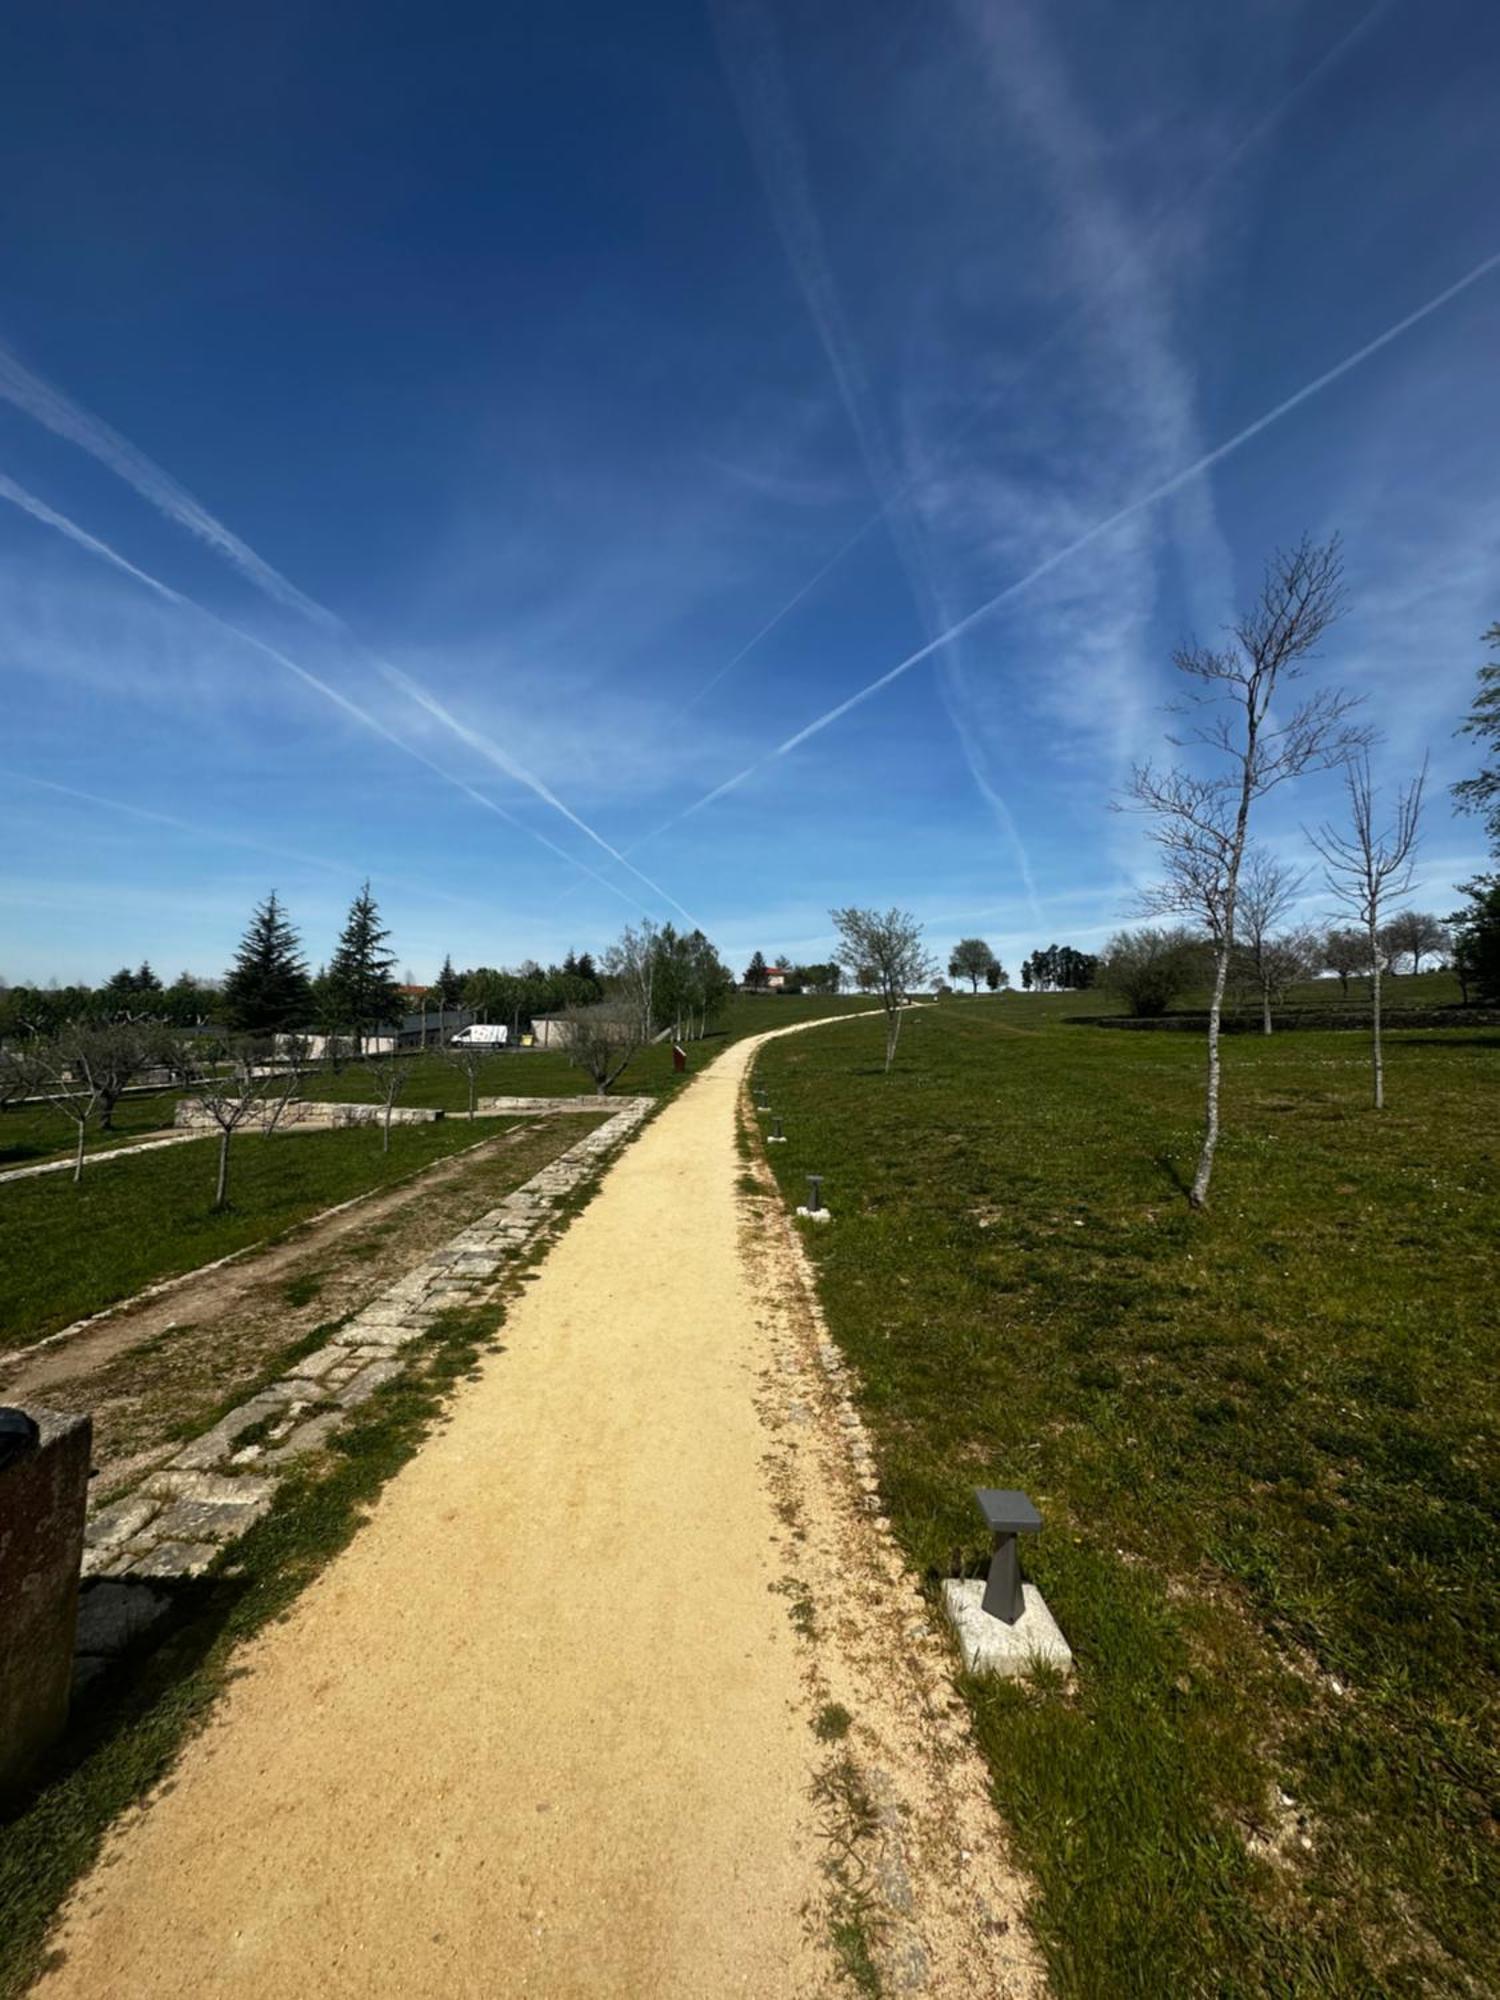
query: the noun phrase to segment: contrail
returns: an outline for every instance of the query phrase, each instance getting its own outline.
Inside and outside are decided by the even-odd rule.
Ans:
[[[47,792],[207,840],[339,875],[345,879],[357,879],[360,872],[353,864],[282,847],[149,808],[0,765],[0,778],[38,788]],[[453,896],[450,892],[382,871],[381,880],[419,891],[422,895],[465,908],[479,907],[471,899]]]
[[[684,713],[693,709],[763,643],[835,568],[921,486],[929,468],[923,466],[888,490],[875,511],[828,557],[816,571],[684,705]],[[1280,123],[1290,109],[1392,9],[1397,0],[1376,0],[1363,16],[1327,49],[1291,89],[1275,102],[1196,185],[1194,200],[1200,200]],[[1086,300],[1072,310],[1006,378],[1004,388],[1014,389],[1071,334],[1103,309],[1095,300]],[[937,458],[973,430],[979,418],[965,414],[935,444],[928,458]],[[1149,250],[1187,205],[1177,203],[1147,231],[1142,250]],[[850,387],[839,364],[834,365],[835,382],[847,411]],[[816,306],[809,304],[826,348],[828,336]],[[783,227],[783,242],[795,270],[796,258]]]
[[[0,496],[122,572],[170,604],[195,613],[241,643],[251,647],[342,711],[346,716],[420,764],[471,801],[534,840],[570,866],[578,869],[637,909],[639,902],[545,836],[432,760],[335,687],[272,646],[145,571],[0,472]]]
[[[377,658],[376,663],[383,676],[424,710],[508,774],[526,784],[576,828],[659,897],[678,911],[689,924],[696,922],[689,911],[593,829],[547,787],[544,782],[525,773],[498,744],[453,715],[424,687],[395,667]]]
[[[266,594],[328,628],[338,622],[276,571],[213,516],[171,476],[100,419],[86,412],[0,347],[0,394],[38,423],[95,457],[166,515],[219,553]]]
[[[1211,450],[1099,522],[879,676],[695,802],[647,837],[652,839],[736,789],[772,762],[784,757],[883,690],[933,654],[958,639],[1024,590],[1125,522],[1181,489],[1358,367],[1500,267],[1500,251],[1487,256],[1469,272]]]
[[[167,517],[209,545],[269,598],[297,611],[324,630],[352,643],[389,681],[518,784],[532,792],[691,923],[693,919],[680,903],[641,871],[556,796],[546,784],[488,738],[462,724],[426,688],[367,648],[341,617],[300,590],[217,519],[165,471],[102,420],[86,411],[0,348],[0,394],[38,422],[104,464]],[[142,574],[78,530],[75,537],[138,577]],[[55,527],[59,521],[25,502],[16,501]],[[558,847],[554,850],[573,865],[573,858]]]

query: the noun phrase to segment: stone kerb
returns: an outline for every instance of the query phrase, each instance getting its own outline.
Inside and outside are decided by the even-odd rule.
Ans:
[[[360,1404],[403,1370],[403,1351],[446,1309],[482,1301],[502,1278],[505,1265],[546,1229],[563,1201],[636,1130],[655,1105],[651,1098],[609,1100],[614,1115],[443,1245],[342,1326],[324,1348],[299,1360],[285,1377],[260,1390],[183,1448],[139,1488],[97,1512],[87,1525],[82,1572],[93,1579],[163,1579],[196,1576],[265,1513],[285,1466],[322,1445]]]

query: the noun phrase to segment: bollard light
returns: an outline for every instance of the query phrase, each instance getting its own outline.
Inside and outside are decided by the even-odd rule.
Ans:
[[[822,1210],[822,1185],[823,1177],[819,1174],[809,1174],[807,1178],[810,1190],[808,1206],[809,1212],[815,1214]]]
[[[976,1501],[994,1537],[993,1555],[982,1603],[982,1611],[1009,1624],[1015,1624],[1024,1611],[1024,1599],[1019,1570],[1016,1542],[1017,1534],[1038,1534],[1042,1525],[1040,1514],[1028,1497],[1016,1490],[976,1489]]]
[[[779,1115],[774,1118],[772,1137],[777,1140],[782,1140],[784,1136],[781,1117]]]

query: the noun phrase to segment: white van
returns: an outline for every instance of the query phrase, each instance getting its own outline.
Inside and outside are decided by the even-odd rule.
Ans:
[[[508,1041],[509,1030],[506,1024],[472,1024],[451,1035],[448,1046],[459,1047],[482,1046],[492,1048],[504,1047]]]

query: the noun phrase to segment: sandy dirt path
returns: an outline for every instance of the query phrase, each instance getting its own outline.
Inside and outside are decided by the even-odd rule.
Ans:
[[[40,1992],[49,1996],[330,1995],[775,1996],[847,1991],[831,1943],[831,1917],[865,1909],[882,1951],[901,1950],[895,1989],[958,1996],[1036,1991],[1012,1876],[943,1673],[913,1636],[921,1604],[880,1539],[847,1458],[848,1409],[814,1366],[792,1235],[771,1203],[742,1193],[733,1112],[753,1046],[730,1048],[627,1151],[507,1316],[502,1346],[457,1397],[449,1422],[386,1488],[367,1525],[278,1626],[245,1650],[243,1674],[161,1791],[115,1832],[65,1914]],[[820,1743],[811,1724],[831,1689],[859,1705],[851,1745]],[[815,1571],[842,1564],[825,1602]]]

